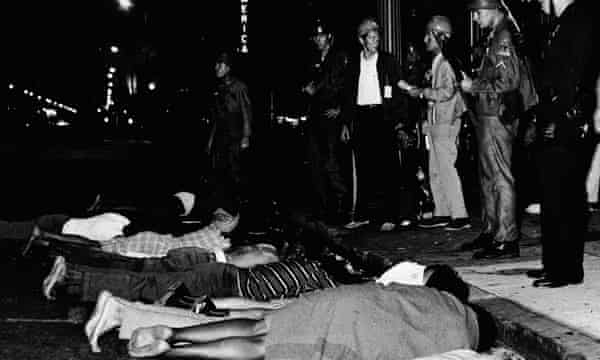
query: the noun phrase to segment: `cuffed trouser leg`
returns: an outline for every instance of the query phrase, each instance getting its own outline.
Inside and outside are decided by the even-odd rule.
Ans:
[[[129,300],[144,300],[150,302],[154,302],[166,293],[173,286],[179,283],[184,284],[192,296],[200,296],[205,295],[213,297],[219,297],[238,296],[237,285],[237,268],[229,264],[217,263],[210,263],[197,265],[193,271],[161,273],[151,272],[136,272],[68,264],[66,268],[82,273],[81,301],[94,301],[102,290],[108,290],[114,295]]]
[[[65,257],[70,264],[109,269],[137,272],[181,272],[194,269],[196,266],[216,261],[215,253],[204,249],[195,247],[188,247],[175,249],[168,251],[166,256],[162,257],[140,258],[129,257],[93,249],[62,249],[56,253]]]
[[[478,157],[482,197],[482,218],[484,222],[483,232],[492,235],[495,242],[507,242],[519,240],[519,233],[516,218],[516,203],[515,182],[512,172],[512,148],[515,135],[514,125],[504,125],[498,117],[479,117],[476,127],[479,151]]]
[[[429,163],[430,183],[435,207],[434,212],[434,216],[449,216],[454,219],[468,217],[463,195],[462,186],[455,164],[458,152],[456,143],[460,126],[460,119],[454,124],[437,124],[432,128],[431,135],[431,147],[429,151]]]

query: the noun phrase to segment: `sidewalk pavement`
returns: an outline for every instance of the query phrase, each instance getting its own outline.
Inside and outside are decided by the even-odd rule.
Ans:
[[[452,232],[441,230],[409,230],[387,233],[378,232],[372,229],[353,233],[345,237],[344,244],[360,252],[374,254],[390,264],[409,259],[426,264],[445,263],[455,266],[461,275],[472,287],[471,299],[491,312],[498,324],[500,341],[517,352],[528,360],[600,360],[600,213],[596,212],[592,217],[585,249],[585,282],[580,285],[573,285],[558,289],[536,288],[531,286],[532,281],[524,275],[527,270],[541,267],[541,251],[539,221],[538,216],[526,215],[522,227],[521,257],[507,260],[475,260],[471,258],[472,252],[458,252],[457,247],[479,235],[480,224],[474,223],[472,229]]]

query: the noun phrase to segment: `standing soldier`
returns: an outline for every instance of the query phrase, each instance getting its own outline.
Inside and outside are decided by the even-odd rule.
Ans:
[[[322,24],[318,24],[312,35],[313,40],[317,50],[311,62],[310,81],[301,89],[310,96],[310,111],[307,131],[308,143],[308,153],[311,173],[312,185],[317,197],[317,203],[316,210],[319,215],[324,215],[329,222],[336,223],[341,222],[343,200],[347,192],[347,188],[341,175],[340,166],[338,162],[337,153],[339,149],[341,128],[340,116],[344,79],[344,74],[347,58],[344,52],[333,50],[333,33]]]
[[[519,257],[519,231],[516,219],[515,180],[511,170],[512,161],[513,143],[517,132],[521,98],[519,91],[520,79],[520,68],[511,33],[511,25],[498,0],[473,0],[469,6],[475,13],[475,20],[481,28],[490,30],[485,46],[485,52],[475,79],[465,77],[461,82],[462,89],[474,96],[476,118],[475,130],[478,142],[479,172],[482,196],[482,208],[483,230],[479,237],[473,241],[463,245],[462,250],[470,250],[482,248],[473,255],[475,259],[488,258]]]
[[[538,279],[532,284],[537,287],[559,287],[582,282],[584,277],[583,256],[586,227],[585,174],[589,166],[581,130],[583,123],[592,119],[594,82],[597,78],[599,64],[596,47],[598,35],[592,3],[579,0],[539,0],[545,13],[559,17],[544,54],[541,84],[541,98],[538,114],[538,122],[541,126],[540,176],[541,188],[542,269],[528,272],[528,276]]]

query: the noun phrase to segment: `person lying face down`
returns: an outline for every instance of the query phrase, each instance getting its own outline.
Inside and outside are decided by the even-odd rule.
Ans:
[[[129,354],[138,357],[165,355],[169,357],[182,356],[204,358],[276,358],[305,359],[324,354],[333,359],[411,359],[456,349],[483,349],[492,344],[493,324],[477,307],[469,306],[447,291],[423,286],[392,283],[388,285],[368,282],[363,284],[343,285],[334,289],[326,289],[305,294],[293,300],[258,302],[241,299],[214,299],[215,306],[232,310],[224,317],[212,317],[185,309],[133,303],[104,292],[99,296],[95,311],[85,327],[93,351],[99,351],[98,337],[118,326],[120,339],[129,339]],[[450,267],[443,265],[431,273],[427,285],[443,280],[447,289],[463,289],[467,286]]]
[[[94,301],[102,290],[108,290],[117,295],[129,300],[151,302],[156,301],[174,288],[182,285],[191,296],[231,297],[235,296],[261,300],[298,296],[302,292],[331,287],[336,285],[327,272],[316,261],[292,260],[280,261],[273,248],[267,245],[242,248],[238,253],[234,250],[227,254],[228,262],[216,262],[213,253],[199,248],[183,248],[171,250],[166,257],[137,259],[100,251],[74,252],[57,256],[48,276],[43,280],[43,293],[49,299],[54,299],[54,292],[80,301]]]

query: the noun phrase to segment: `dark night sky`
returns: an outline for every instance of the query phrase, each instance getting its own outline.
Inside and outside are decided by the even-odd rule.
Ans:
[[[214,55],[217,49],[229,49],[239,44],[239,0],[201,1],[134,1],[136,7],[129,13],[119,12],[116,0],[100,0],[78,1],[67,0],[54,2],[38,1],[34,3],[19,2],[11,6],[8,27],[14,36],[9,35],[9,67],[8,78],[20,87],[26,87],[69,104],[90,104],[102,98],[105,72],[108,63],[148,63],[152,75],[161,77],[164,83],[173,88],[186,86],[201,87],[211,78]],[[317,11],[332,20],[335,7],[345,3],[344,18],[337,17],[337,28],[354,27],[361,15],[352,13],[352,7],[344,1],[329,1],[324,5],[316,5],[312,2],[290,0],[286,1],[249,1],[249,31],[250,53],[239,65],[239,70],[250,82],[271,83],[273,79],[288,79],[288,83],[294,81],[295,67],[300,65],[310,46],[307,34]],[[122,50],[118,57],[112,56],[106,51],[111,44],[118,44]],[[140,55],[140,48],[152,49],[153,56]]]
[[[203,91],[212,85],[213,61],[216,50],[236,47],[239,42],[239,0],[199,1],[183,1],[133,0],[136,7],[129,13],[119,12],[116,0],[90,0],[84,1],[64,0],[58,1],[15,2],[8,11],[9,65],[8,78],[20,87],[27,87],[67,103],[87,107],[97,106],[103,99],[106,69],[109,63],[122,64],[146,64],[149,75],[160,80],[163,89],[170,91],[183,87],[189,87]],[[355,1],[251,0],[249,6],[249,41],[250,53],[239,62],[237,70],[260,97],[273,90],[283,98],[294,99],[300,80],[301,69],[312,46],[307,36],[316,16],[323,18],[336,32],[336,43],[347,50],[356,49],[355,26],[364,16],[376,16],[376,2],[371,0]],[[457,22],[458,35],[465,36],[467,14],[462,3],[451,1],[416,0],[404,2],[416,10],[406,23],[406,36],[421,42],[425,16],[437,13],[449,15]],[[111,44],[118,44],[122,50],[118,57],[112,56],[106,51]],[[139,49],[152,49],[145,52]]]

